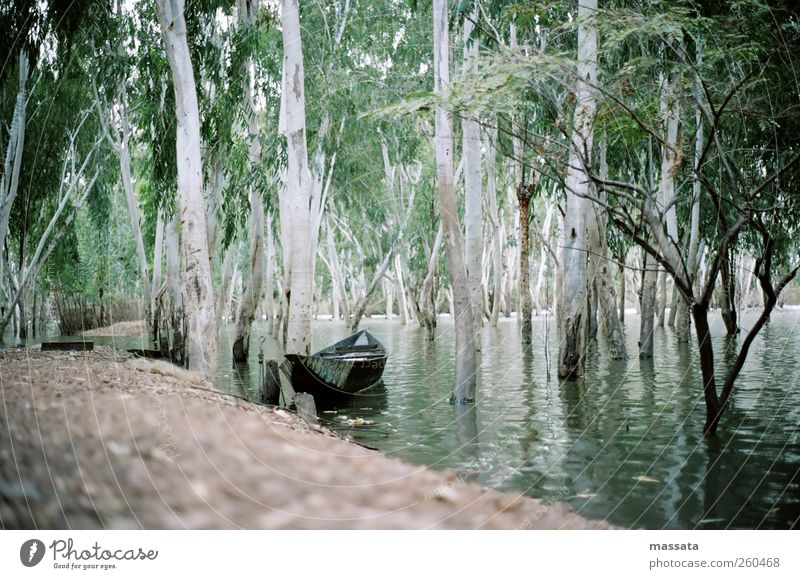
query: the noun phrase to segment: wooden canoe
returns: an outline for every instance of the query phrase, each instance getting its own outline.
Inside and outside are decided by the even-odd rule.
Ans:
[[[367,330],[362,330],[326,348],[308,356],[287,353],[286,357],[292,365],[291,374],[291,382],[295,391],[305,392],[321,398],[329,398],[345,395],[352,395],[366,389],[380,381],[386,364],[387,354],[383,345]]]

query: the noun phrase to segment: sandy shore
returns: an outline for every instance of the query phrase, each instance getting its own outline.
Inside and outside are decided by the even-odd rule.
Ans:
[[[441,473],[402,462],[348,442],[319,427],[311,427],[291,413],[202,390],[211,387],[192,374],[163,364],[123,358],[110,349],[101,347],[90,353],[41,352],[36,349],[10,349],[0,355],[0,526],[7,528],[209,529],[214,528],[336,528],[504,528],[602,528],[607,525],[578,517],[565,504],[548,505],[525,497],[499,493],[461,480],[457,473]]]

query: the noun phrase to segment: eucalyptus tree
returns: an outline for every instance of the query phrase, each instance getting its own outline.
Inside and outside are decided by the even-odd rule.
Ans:
[[[281,196],[281,219],[282,241],[284,248],[287,287],[285,291],[289,307],[287,320],[286,353],[305,355],[309,353],[311,326],[313,290],[313,261],[315,257],[310,244],[312,225],[312,215],[309,209],[312,203],[311,186],[306,129],[305,81],[300,19],[300,6],[298,0],[282,0],[281,12],[284,58],[281,112],[281,132],[285,136],[287,145],[287,169]]]
[[[594,86],[597,82],[598,35],[594,20],[597,16],[597,0],[580,0],[578,12],[578,48],[576,101],[566,181],[567,195],[561,254],[559,261],[562,283],[560,291],[561,299],[558,323],[559,347],[558,376],[563,377],[576,377],[584,374],[588,316],[587,311],[587,252],[586,221],[590,182],[585,167],[591,164],[593,140],[593,125],[597,106]]]
[[[203,192],[203,170],[201,153],[200,120],[194,71],[188,42],[184,0],[155,0],[165,49],[172,73],[176,118],[177,182],[180,216],[184,281],[184,302],[187,330],[187,366],[210,378],[214,375],[217,362],[217,333],[206,223],[205,202]]]
[[[462,146],[465,201],[465,261],[473,321],[478,329],[483,323],[483,303],[481,290],[483,241],[482,176],[480,130],[478,119],[466,117],[462,121]],[[479,42],[474,31],[475,25],[478,20],[478,2],[474,0],[472,10],[464,16],[463,33],[463,71],[474,73],[478,64]],[[476,345],[480,345],[480,340],[476,340]]]
[[[249,274],[239,304],[236,320],[236,329],[232,347],[234,360],[243,361],[247,359],[249,351],[250,333],[256,310],[261,298],[265,262],[264,255],[264,192],[251,182],[249,186],[250,224],[249,230],[250,246],[248,261]],[[247,111],[248,161],[250,165],[257,165],[261,162],[260,125],[256,96],[254,58],[248,57],[244,62],[245,83],[244,102]],[[240,0],[238,7],[238,22],[245,32],[251,33],[256,24],[256,20],[259,9],[259,0]]]
[[[452,117],[443,105],[436,108],[435,131],[437,182],[445,248],[451,285],[453,291],[455,334],[455,382],[451,400],[456,403],[470,402],[475,400],[477,365],[474,328],[475,322],[470,300],[463,236],[458,218],[453,173],[453,148]],[[434,87],[434,93],[440,95],[447,91],[450,83],[449,38],[447,0],[434,0],[433,11]]]

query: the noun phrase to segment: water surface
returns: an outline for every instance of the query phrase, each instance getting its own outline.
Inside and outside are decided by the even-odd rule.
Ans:
[[[679,346],[671,329],[659,328],[655,337],[655,356],[651,361],[637,358],[638,318],[630,315],[626,321],[628,351],[634,354],[628,362],[608,360],[602,338],[590,347],[585,378],[561,383],[555,376],[556,339],[553,319],[535,318],[532,350],[522,349],[517,325],[513,318],[483,329],[477,404],[472,408],[448,404],[453,375],[453,325],[446,319],[440,320],[434,343],[418,327],[385,320],[366,320],[364,325],[383,342],[389,353],[383,386],[365,392],[335,412],[319,413],[332,427],[393,456],[437,469],[458,469],[464,478],[501,490],[520,491],[548,502],[567,501],[582,515],[633,528],[792,528],[800,515],[800,390],[797,383],[800,361],[800,311],[777,311],[754,344],[716,438],[701,435],[705,414],[695,342]],[[257,382],[257,347],[251,352],[252,364],[234,367],[227,356],[220,368],[220,386],[251,393]],[[718,376],[731,363],[743,335],[733,341],[725,339],[719,314],[712,314]],[[313,348],[321,348],[349,334],[343,323],[322,321],[314,323]],[[280,358],[281,347],[270,338],[263,345],[267,357]],[[358,417],[375,423],[354,427],[348,422]],[[743,325],[749,328],[757,313],[744,314]],[[225,335],[220,348],[228,353],[229,336]],[[254,336],[266,335],[266,328],[258,324]]]

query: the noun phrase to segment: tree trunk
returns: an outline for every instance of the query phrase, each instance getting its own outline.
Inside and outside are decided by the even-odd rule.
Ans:
[[[163,208],[159,207],[157,213],[157,217],[155,239],[153,262],[153,274],[151,284],[151,294],[153,302],[152,320],[149,322],[152,326],[154,330],[154,340],[156,339],[158,330],[157,309],[158,294],[161,289],[162,279],[162,269],[164,238],[165,223],[164,222],[164,212]]]
[[[589,244],[594,250],[589,255],[589,279],[592,284],[592,295],[597,302],[592,307],[592,311],[600,310],[600,322],[605,331],[605,335],[609,350],[609,354],[612,359],[623,359],[627,358],[623,332],[618,317],[617,310],[616,289],[612,279],[609,255],[606,239],[606,223],[608,218],[605,210],[599,203],[592,203],[590,207],[587,231]],[[599,163],[601,179],[606,179],[608,174],[608,168],[606,160],[606,140],[604,134],[599,143]],[[605,196],[601,194],[599,199],[605,202]],[[592,188],[594,195],[598,192]]]
[[[597,81],[597,32],[593,21],[597,8],[597,0],[587,0],[579,4],[578,19],[578,79],[576,91],[576,105],[566,181],[567,206],[564,221],[562,252],[558,265],[563,271],[561,294],[561,315],[558,321],[559,335],[559,353],[558,376],[562,378],[578,377],[584,374],[587,314],[586,198],[589,194],[589,180],[583,165],[591,166],[591,159],[593,140],[593,128],[596,106],[593,84]]]
[[[534,292],[537,314],[542,307],[541,302],[541,290],[544,280],[547,266],[548,252],[548,245],[550,242],[550,234],[555,203],[547,203],[546,213],[540,236],[541,234],[540,262],[536,282],[534,288]],[[544,307],[549,307],[546,302]]]
[[[14,112],[9,129],[9,140],[5,150],[5,157],[2,176],[0,176],[0,279],[0,283],[4,283],[7,254],[5,247],[12,207],[17,194],[24,146],[26,127],[27,84],[29,71],[28,60],[24,50],[20,50],[18,63],[19,71],[19,84]]]
[[[480,130],[477,120],[469,117],[462,120],[464,171],[465,206],[465,257],[471,307],[476,333],[483,323],[481,285],[483,238],[483,222],[481,193],[482,185]],[[463,37],[464,41],[464,74],[477,71],[478,44],[477,39],[472,37],[474,22],[477,22],[477,4],[475,4],[471,15],[464,19]],[[475,339],[475,344],[480,349],[480,339]]]
[[[286,353],[305,355],[310,353],[313,288],[313,265],[316,255],[316,249],[311,247],[312,232],[311,199],[311,177],[308,160],[304,79],[304,67],[299,12],[299,0],[282,0],[281,18],[284,55],[282,101],[282,133],[286,136],[288,161],[285,186],[282,194],[288,198],[285,207],[288,211],[289,238],[281,241],[288,245],[287,275],[285,292],[288,304]],[[282,205],[282,222],[284,217]]]
[[[261,299],[264,270],[264,213],[263,200],[260,192],[252,188],[250,195],[251,214],[250,225],[249,275],[238,305],[235,334],[233,342],[233,357],[236,362],[243,362],[247,360],[249,349],[250,334],[256,311]]]
[[[406,291],[402,268],[402,265],[399,254],[395,254],[395,261],[394,266],[396,285],[396,292],[398,296],[398,306],[401,325],[407,325],[408,321],[408,308]]]
[[[619,284],[620,288],[619,293],[619,322],[624,325],[625,318],[626,296],[626,272],[624,263],[621,261],[618,266],[619,274]]]
[[[437,182],[446,256],[454,303],[455,347],[455,382],[450,401],[456,403],[472,402],[475,398],[477,361],[476,357],[473,313],[471,307],[463,240],[458,219],[453,170],[453,147],[452,120],[445,108],[440,106],[436,108],[435,118]],[[449,41],[447,0],[434,0],[433,7],[434,45],[434,92],[440,96],[449,90],[450,79],[449,62]]]
[[[183,292],[180,269],[180,241],[178,227],[178,217],[173,215],[166,227],[166,259],[167,291],[160,294],[157,319],[159,323],[158,333],[159,341],[159,347],[163,355],[177,365],[184,365],[186,355],[185,344],[186,320],[183,309]]]
[[[236,320],[236,327],[232,350],[233,359],[238,362],[244,362],[248,359],[250,335],[256,311],[261,299],[264,270],[264,204],[261,191],[250,182],[250,240],[248,278],[240,299]],[[248,134],[249,141],[248,150],[248,160],[251,165],[256,165],[261,162],[261,146],[259,140],[259,123],[255,99],[255,80],[252,59],[248,58],[245,63],[244,71],[247,77],[245,88],[245,106],[249,117]],[[254,27],[259,4],[258,0],[240,2],[239,15],[239,24],[244,27]]]
[[[667,274],[665,270],[661,269],[657,275],[657,296],[655,309],[656,311],[657,327],[665,327],[665,317],[667,297]]]
[[[175,96],[177,123],[176,149],[177,155],[178,196],[180,209],[184,275],[184,309],[186,317],[187,364],[189,369],[197,371],[209,379],[214,378],[217,361],[217,332],[206,223],[201,151],[200,121],[194,75],[188,43],[183,0],[156,0],[157,7],[165,49],[171,67]]]
[[[690,222],[690,231],[687,260],[687,267],[691,283],[696,284],[699,259],[699,229],[701,182],[696,175],[693,181],[693,189]],[[691,305],[681,296],[676,325],[677,339],[679,343],[688,343],[690,334]],[[696,109],[695,120],[696,127],[694,165],[696,172],[700,169],[698,165],[701,160],[704,143],[702,115],[699,105]],[[695,77],[694,88],[698,95],[701,89],[699,80]],[[699,65],[702,52],[698,44],[697,56]]]
[[[639,356],[645,358],[649,358],[653,356],[653,341],[655,310],[656,286],[657,272],[655,262],[653,258],[645,254],[643,261],[641,304],[641,320],[639,346]]]
[[[679,301],[680,301],[679,292],[676,286],[673,283],[672,287],[670,307],[670,312],[667,318],[667,323],[669,327],[674,327],[676,322],[677,309]]]
[[[666,232],[672,244],[677,247],[678,241],[674,178],[682,160],[679,143],[680,107],[679,94],[675,87],[680,85],[680,77],[676,75],[671,77],[663,77],[661,89],[661,98],[660,107],[665,129],[666,137],[663,149],[658,201],[659,209],[665,212]],[[663,269],[659,275],[660,282],[657,312],[659,326],[663,327],[666,321],[665,316],[667,297],[667,272]],[[673,321],[669,325],[674,325],[674,315],[670,314]],[[676,307],[673,300],[672,312]]]
[[[489,319],[492,327],[497,327],[503,299],[503,249],[504,245],[502,219],[498,206],[497,191],[496,152],[497,129],[493,128],[488,133],[485,141],[487,182],[486,191],[489,218],[492,230],[491,262],[492,276],[492,295]]]
[[[529,273],[530,267],[530,238],[529,205],[533,186],[527,187],[520,182],[517,186],[517,195],[519,210],[519,230],[520,234],[519,247],[519,271],[518,290],[520,298],[519,318],[521,326],[522,343],[529,346],[532,341],[532,309],[530,293]]]
[[[714,355],[707,315],[707,305],[695,303],[692,308],[692,317],[695,323],[703,384],[703,390],[706,409],[706,423],[704,429],[705,433],[713,433],[719,420],[720,402],[717,394],[714,370]]]
[[[155,328],[153,324],[153,311],[154,307],[150,282],[147,259],[140,222],[140,214],[134,189],[131,168],[131,162],[129,146],[129,132],[127,115],[124,102],[121,106],[122,112],[122,140],[114,144],[117,152],[128,213],[132,228],[140,276],[142,284],[142,297],[145,309],[145,317],[148,335],[151,342],[155,337]]]
[[[726,250],[723,255],[720,272],[721,276],[721,315],[726,328],[727,335],[736,335],[739,331],[736,307],[736,279],[733,265],[734,261],[731,257],[732,250]]]

